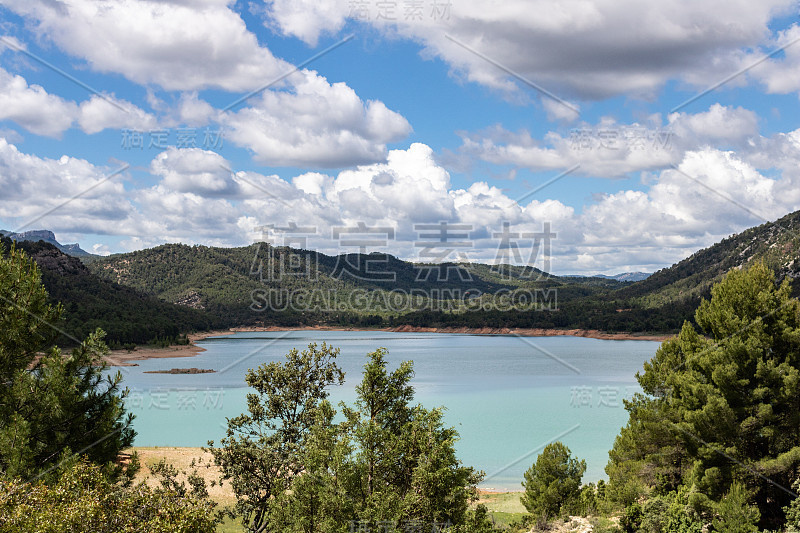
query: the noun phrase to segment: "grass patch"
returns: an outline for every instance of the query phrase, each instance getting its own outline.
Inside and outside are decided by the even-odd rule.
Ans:
[[[484,504],[487,508],[489,512],[489,516],[493,521],[496,526],[505,527],[511,523],[520,520],[528,513],[520,501],[521,492],[509,492],[507,493],[481,493],[480,498],[476,504]]]
[[[241,518],[233,519],[226,517],[222,523],[218,525],[217,530],[218,533],[241,533],[245,531],[245,529],[241,522]]]

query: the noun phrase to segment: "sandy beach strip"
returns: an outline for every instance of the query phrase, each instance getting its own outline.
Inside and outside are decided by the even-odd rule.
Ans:
[[[366,329],[362,328],[327,326],[288,327],[272,326],[261,327],[255,326],[239,327],[223,330],[193,333],[188,335],[190,344],[186,345],[171,346],[166,348],[148,347],[137,347],[134,351],[114,350],[105,358],[110,366],[137,366],[137,361],[155,358],[167,358],[190,357],[206,350],[194,343],[213,336],[231,335],[238,332],[310,331],[379,331],[409,333],[413,332],[482,335],[509,335],[531,337],[558,336],[570,336],[608,340],[637,340],[663,342],[672,335],[651,335],[624,333],[609,333],[596,330],[574,329],[516,328],[483,328],[449,327],[442,328],[410,326],[406,325],[402,326]]]

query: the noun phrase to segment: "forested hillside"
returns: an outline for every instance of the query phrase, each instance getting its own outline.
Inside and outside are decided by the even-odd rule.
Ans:
[[[82,339],[99,327],[107,333],[106,342],[113,347],[131,343],[141,344],[159,340],[169,340],[188,332],[209,329],[223,325],[220,319],[202,311],[168,303],[128,287],[100,279],[89,271],[79,259],[66,255],[50,244],[41,241],[37,242],[17,242],[16,247],[24,251],[35,260],[41,270],[43,283],[53,303],[61,302],[65,309],[60,323],[54,325],[67,334],[58,338],[58,344],[73,345],[75,338]],[[13,243],[8,239],[2,238],[3,255],[7,255]]]
[[[650,333],[676,333],[686,319],[692,321],[694,309],[724,273],[761,259],[781,278],[800,276],[799,246],[800,213],[796,213],[730,237],[636,283],[598,277],[557,276],[516,266],[457,263],[427,265],[408,262],[386,254],[351,254],[337,256],[258,243],[246,247],[224,248],[171,244],[95,260],[86,266],[45,243],[22,242],[17,245],[30,252],[44,270],[43,277],[51,296],[66,306],[67,331],[80,338],[98,326],[108,330],[110,343],[140,343],[201,329],[241,325],[299,326],[321,324],[373,327],[377,326],[571,328]]]
[[[712,246],[698,251],[679,263],[656,272],[644,280],[620,289],[617,294],[624,299],[631,298],[641,303],[643,307],[650,308],[684,300],[699,300],[699,296],[707,296],[713,283],[718,282],[724,274],[734,268],[738,269],[755,261],[762,260],[775,272],[779,281],[785,277],[796,278],[800,275],[800,211],[786,215],[777,221],[763,224],[727,238]],[[795,284],[794,295],[800,294],[800,284]]]
[[[414,326],[575,328],[638,332],[676,333],[686,319],[691,321],[694,310],[726,272],[761,259],[781,278],[800,274],[799,247],[800,213],[792,213],[773,223],[764,224],[728,238],[638,282],[625,282],[597,277],[556,276],[536,270],[506,265],[462,264],[421,265],[378,253],[331,256],[311,251],[272,247],[264,243],[238,248],[220,248],[171,244],[97,260],[89,266],[101,278],[129,286],[172,303],[202,309],[226,323],[291,325],[328,324],[371,326],[408,324]],[[332,295],[330,301],[310,305],[258,308],[260,293],[275,290]],[[388,296],[400,292],[420,297],[399,307],[385,306]],[[538,306],[517,305],[520,294],[539,299]],[[512,295],[513,306],[493,305],[498,295]],[[480,294],[481,300],[468,300]]]

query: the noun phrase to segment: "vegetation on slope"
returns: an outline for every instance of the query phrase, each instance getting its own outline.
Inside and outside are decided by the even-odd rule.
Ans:
[[[96,329],[101,327],[106,333],[106,342],[113,347],[131,343],[142,344],[158,340],[172,340],[187,332],[211,329],[223,325],[222,321],[210,314],[199,310],[171,304],[128,287],[101,279],[94,275],[76,258],[64,254],[48,243],[41,242],[17,242],[14,246],[25,253],[37,263],[41,273],[41,280],[49,295],[51,303],[61,302],[66,313],[53,325],[63,333],[56,341],[63,345],[76,345],[76,339],[84,338]],[[13,244],[9,239],[3,239],[0,245],[0,255],[8,256]]]

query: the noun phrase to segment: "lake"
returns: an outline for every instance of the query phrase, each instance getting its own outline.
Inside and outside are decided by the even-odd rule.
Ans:
[[[353,402],[367,353],[384,346],[387,350],[391,370],[402,360],[414,360],[416,400],[427,407],[446,406],[445,421],[459,431],[458,454],[463,463],[485,471],[487,476],[481,487],[502,490],[521,490],[523,475],[547,443],[559,439],[588,464],[584,482],[605,478],[604,468],[616,435],[628,419],[622,400],[640,391],[634,375],[654,354],[659,342],[603,340],[574,337],[529,337],[371,331],[285,331],[281,332],[241,332],[234,335],[207,338],[196,343],[207,350],[194,357],[144,360],[136,367],[121,367],[126,385],[132,390],[126,405],[135,414],[136,446],[201,446],[224,435],[225,420],[246,410],[244,376],[247,370],[269,361],[280,361],[291,348],[302,349],[312,342],[325,342],[342,350],[337,362],[347,374],[345,386],[331,388],[331,402]],[[214,369],[216,373],[186,375],[148,374],[144,371],[191,367]]]

